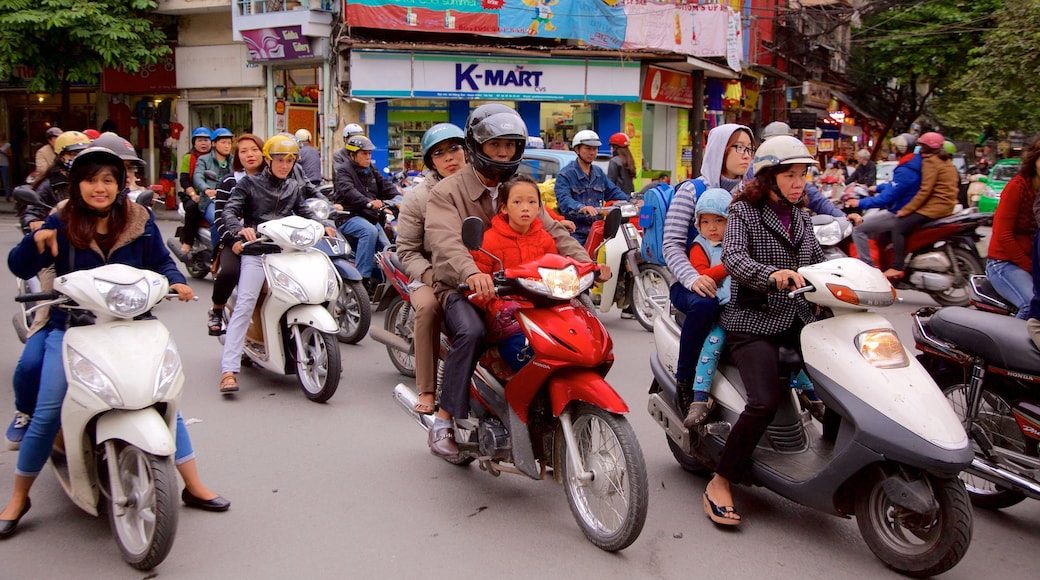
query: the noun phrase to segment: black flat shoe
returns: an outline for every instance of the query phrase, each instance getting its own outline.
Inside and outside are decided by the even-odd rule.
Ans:
[[[27,497],[25,505],[16,519],[12,520],[0,520],[0,539],[5,539],[14,535],[21,518],[24,517],[31,507],[31,501]]]
[[[222,512],[227,511],[230,507],[230,502],[226,499],[219,495],[213,499],[205,500],[195,497],[186,487],[182,492],[182,500],[187,506],[214,512]]]

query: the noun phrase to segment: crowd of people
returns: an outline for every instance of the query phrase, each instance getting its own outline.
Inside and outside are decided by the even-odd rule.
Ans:
[[[427,441],[432,454],[458,455],[453,419],[469,415],[469,380],[486,343],[492,343],[513,373],[530,359],[513,315],[516,306],[495,296],[492,271],[553,253],[593,262],[584,244],[605,202],[631,200],[638,172],[625,133],[615,133],[608,141],[613,154],[606,173],[593,163],[603,142],[594,130],[577,131],[570,146],[578,157],[557,174],[554,191],[560,215],[546,211],[536,182],[517,173],[529,135],[522,117],[507,105],[489,103],[474,108],[463,127],[439,122],[422,135],[421,148],[426,171],[420,184],[405,195],[372,165],[373,142],[353,122],[343,128],[344,148],[334,154],[330,201],[338,212],[335,221],[321,220],[304,201],[321,195],[321,159],[308,130],[270,137],[197,127],[179,171],[185,217],[180,254],[190,253],[198,227],[209,221],[218,261],[207,327],[208,335],[226,334],[218,390],[223,394],[236,392],[246,329],[265,277],[258,247],[250,245],[261,222],[293,214],[322,222],[328,235],[350,238],[366,288],[375,289],[375,253],[390,244],[381,222],[385,206],[400,204],[396,248],[411,283],[411,302],[415,310],[416,412],[435,416]],[[747,391],[747,404],[728,437],[719,465],[702,498],[707,517],[721,525],[739,525],[731,484],[746,482],[751,453],[775,414],[785,389],[795,386],[803,408],[820,421],[826,409],[805,372],[778,383],[780,347],[798,347],[800,330],[820,314],[802,297],[787,293],[806,284],[797,269],[825,259],[813,232],[809,212],[851,220],[858,258],[873,266],[870,241],[891,237],[895,256],[885,275],[893,281],[904,276],[906,236],[927,222],[949,215],[956,205],[959,178],[942,134],[900,135],[891,141],[899,160],[891,181],[876,185],[876,167],[868,150],[856,152],[851,173],[836,159],[823,174],[868,187],[874,195],[846,203],[855,210],[880,209],[864,218],[841,211],[807,178],[818,161],[783,122],[767,124],[759,140],[748,126],[726,123],[709,131],[698,178],[678,185],[664,223],[663,255],[674,281],[670,288],[671,304],[684,315],[676,374],[687,429],[696,430],[712,414],[711,381],[723,347],[733,357]],[[125,199],[143,162],[119,135],[56,130],[37,158],[41,172],[33,187],[53,212],[35,205],[20,208],[20,223],[26,235],[8,256],[9,267],[20,278],[49,277],[114,262],[150,269],[166,276],[182,301],[194,296],[161,240],[151,212]],[[60,347],[67,321],[62,312],[38,318],[15,370],[15,417],[7,431],[8,445],[19,450],[13,496],[0,515],[0,538],[10,537],[30,507],[29,492],[58,430],[65,380]],[[995,216],[986,271],[996,289],[1017,307],[1019,318],[1040,318],[1040,307],[1029,310],[1035,287],[1036,191],[1040,184],[1040,145],[1037,141],[1024,152],[1021,173],[1008,185]],[[214,511],[228,510],[230,503],[201,483],[189,437],[178,415],[176,464],[186,483],[181,499],[188,505]],[[462,220],[475,216],[485,222],[485,245],[502,263],[467,249],[461,238]],[[453,345],[446,359],[437,398],[441,325]],[[225,327],[224,306],[237,286],[238,305]],[[610,278],[610,269],[600,266],[599,280]],[[7,154],[0,134],[0,160]]]

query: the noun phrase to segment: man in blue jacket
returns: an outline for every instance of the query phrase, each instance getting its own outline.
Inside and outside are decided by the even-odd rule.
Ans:
[[[556,177],[555,192],[560,213],[567,219],[572,220],[577,228],[571,235],[583,245],[593,223],[601,217],[595,207],[601,206],[604,202],[614,200],[629,201],[629,196],[610,180],[602,169],[593,165],[601,142],[598,134],[590,130],[581,130],[576,133],[573,139],[573,148],[578,158],[564,167]]]
[[[852,236],[859,258],[870,266],[875,266],[871,258],[869,239],[880,240],[890,234],[896,222],[896,212],[912,199],[920,189],[922,159],[920,155],[913,152],[917,137],[910,134],[902,134],[893,139],[892,143],[900,157],[891,181],[875,187],[876,195],[862,199],[852,199],[846,202],[846,206],[865,210],[879,207],[882,211],[867,216],[853,231]]]

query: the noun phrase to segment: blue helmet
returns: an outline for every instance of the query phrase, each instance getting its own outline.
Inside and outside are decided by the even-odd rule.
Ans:
[[[430,154],[437,145],[448,140],[456,140],[460,145],[464,145],[465,141],[465,132],[459,127],[450,123],[437,123],[425,132],[421,140],[421,144],[423,160],[427,168],[433,168],[432,161]]]
[[[705,213],[719,216],[728,219],[729,215],[729,207],[732,202],[732,196],[730,192],[720,188],[711,188],[702,193],[697,201],[695,209],[695,219],[699,220],[700,216]]]
[[[233,134],[229,129],[223,128],[214,129],[210,135],[210,140],[215,141],[221,138],[233,138]]]
[[[211,130],[206,127],[201,126],[194,129],[191,134],[191,140],[194,144],[195,139],[202,137],[209,139],[211,134]]]

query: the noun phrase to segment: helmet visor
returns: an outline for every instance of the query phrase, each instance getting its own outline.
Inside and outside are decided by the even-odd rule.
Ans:
[[[514,114],[502,112],[491,115],[472,126],[470,130],[473,139],[478,143],[482,144],[491,139],[499,138],[518,139],[526,144],[527,133],[526,127],[520,117]]]

